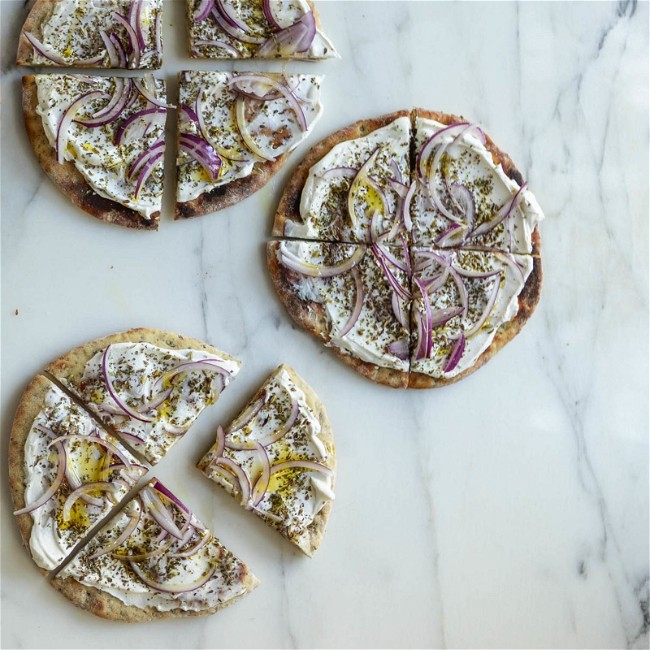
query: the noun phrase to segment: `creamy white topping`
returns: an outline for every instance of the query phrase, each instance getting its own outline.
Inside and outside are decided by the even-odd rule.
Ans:
[[[60,574],[62,578],[71,576],[83,584],[106,592],[128,605],[142,608],[153,607],[160,611],[179,609],[186,611],[201,611],[224,603],[250,590],[257,580],[247,572],[245,565],[219,543],[192,513],[186,513],[153,487],[158,482],[154,479],[115,519],[105,526]],[[187,540],[181,540],[164,531],[150,513],[147,498],[142,496],[145,490],[161,501],[178,531],[188,535]],[[130,521],[130,516],[140,518],[137,526],[127,540],[107,553],[95,558],[92,556],[106,548],[120,536]],[[165,552],[133,563],[144,579],[132,568],[127,557],[151,552],[168,546]],[[186,557],[174,557],[175,553],[190,551],[207,536],[211,537],[200,549]],[[193,589],[191,585],[200,583],[210,576],[204,584]],[[146,583],[159,583],[161,588]]]
[[[137,173],[131,180],[127,177],[131,167],[138,157],[164,136],[164,116],[148,128],[145,133],[134,139],[127,138],[120,146],[115,143],[115,136],[120,125],[133,114],[153,106],[133,87],[134,101],[116,120],[106,125],[90,129],[75,122],[70,125],[65,160],[71,161],[96,193],[134,210],[147,218],[161,209],[163,172],[163,156],[156,164],[153,171],[136,196]],[[35,76],[38,92],[38,105],[36,111],[41,116],[45,133],[51,146],[56,150],[56,139],[59,125],[65,113],[72,103],[84,94],[96,91],[103,93],[101,97],[91,97],[76,119],[88,119],[109,102],[115,88],[115,79],[110,77],[92,77],[73,75],[48,74]],[[150,90],[158,99],[165,100],[165,81],[148,79]]]
[[[96,426],[94,421],[53,384],[45,398],[44,406],[35,419],[28,435],[24,449],[26,483],[24,496],[26,505],[34,503],[50,488],[56,477],[60,461],[67,464],[68,476],[76,483],[71,487],[66,477],[54,496],[43,505],[30,513],[33,521],[30,539],[30,549],[37,565],[49,571],[57,567],[65,558],[77,542],[124,497],[129,488],[121,469],[106,471],[105,464],[107,457],[106,448],[92,441],[94,437],[106,440],[119,448],[129,461],[136,463],[133,457],[111,436]],[[92,492],[88,496],[101,499],[101,505],[88,503],[81,499],[76,501],[68,521],[64,521],[62,511],[67,496],[77,487],[83,484],[107,480],[112,481],[116,491],[102,493]],[[58,437],[68,435],[83,436],[83,440],[73,439],[62,441],[64,448],[64,459],[60,456],[55,446],[49,444]],[[112,456],[111,462],[120,463]],[[137,473],[138,465],[133,471]],[[121,484],[113,481],[120,480]]]
[[[109,423],[152,463],[158,462],[189,428],[205,407],[215,402],[221,392],[238,372],[241,364],[231,359],[223,359],[198,349],[169,350],[147,343],[120,343],[111,345],[107,358],[107,372],[118,401],[151,421],[142,421],[126,414],[111,394],[105,382],[102,368],[103,350],[94,355],[87,363],[79,387],[72,387],[105,422]],[[208,360],[212,365],[181,365]],[[171,388],[171,391],[161,403],[159,398]],[[170,374],[177,368],[184,370],[178,374]]]
[[[520,188],[519,184],[506,175],[500,163],[495,165],[491,153],[471,130],[465,133],[448,148],[434,177],[445,203],[442,175],[443,170],[448,183],[458,182],[466,186],[471,192],[476,208],[476,227],[489,221],[503,205],[510,202]],[[508,219],[488,233],[476,236],[470,233],[462,245],[467,246],[478,246],[524,254],[532,252],[531,236],[535,227],[543,218],[543,213],[531,191],[523,190],[521,201]],[[425,187],[418,181],[418,187],[411,205],[414,243],[418,246],[432,244],[454,223],[436,209]],[[416,121],[415,145],[417,153],[427,140],[446,126],[435,121],[418,117]]]
[[[339,143],[316,164],[311,168],[302,192],[300,208],[301,223],[287,222],[284,235],[291,237],[357,243],[370,242],[370,222],[377,209],[382,215],[382,231],[387,230],[400,218],[398,209],[402,200],[387,181],[396,177],[393,164],[397,165],[404,185],[409,185],[409,173],[410,119],[406,116],[398,118],[386,126],[378,129],[363,137]],[[368,177],[377,184],[386,200],[387,212],[376,190],[364,183],[359,192],[355,207],[354,221],[350,216],[347,203],[348,191],[352,182],[352,174],[361,168],[378,149],[377,156],[368,169]]]
[[[305,131],[300,130],[296,114],[285,98],[281,97],[260,103],[237,94],[228,84],[238,75],[232,73],[192,71],[183,73],[180,86],[180,103],[195,110],[197,97],[201,90],[201,116],[204,121],[209,144],[214,148],[222,161],[219,177],[214,181],[198,162],[179,147],[177,200],[181,202],[193,200],[202,194],[252,174],[256,163],[264,162],[264,159],[252,152],[241,135],[236,116],[236,102],[244,102],[246,127],[255,145],[273,159],[296,148],[310,133],[321,115],[320,90],[323,77],[310,75],[287,74],[280,80],[297,98],[304,113],[309,128]],[[202,136],[195,122],[185,119],[181,113],[179,132]],[[274,90],[259,84],[258,91],[263,94]]]
[[[467,293],[468,310],[466,315],[459,314],[440,327],[433,328],[433,347],[429,358],[417,359],[417,322],[415,317],[412,324],[412,356],[411,371],[422,373],[435,377],[451,378],[471,367],[492,342],[499,327],[516,316],[519,310],[518,297],[534,267],[532,256],[495,252],[448,251],[442,253],[450,261],[453,272],[461,272],[458,276]],[[458,283],[449,275],[444,285],[429,295],[429,302],[434,316],[438,310],[461,307],[463,303]],[[457,366],[445,374],[443,370],[461,332],[467,336],[464,351]],[[494,304],[485,323],[476,332],[470,333],[485,311],[497,281],[499,286]],[[442,266],[435,264],[418,276],[421,280],[438,277],[444,270]],[[424,314],[424,305],[421,292],[414,288],[414,313]],[[498,275],[485,278],[462,277],[462,271],[473,273],[487,273],[498,271]],[[415,249],[414,260],[416,264],[422,259]]]
[[[194,55],[203,58],[257,58],[259,49],[267,39],[274,39],[274,31],[264,15],[262,0],[226,0],[225,4],[231,9],[235,20],[245,28],[245,33],[235,32],[242,35],[243,41],[223,31],[212,16],[208,16],[205,20],[197,22],[194,17],[202,0],[188,0],[191,49]],[[289,27],[311,10],[306,0],[270,0],[274,18],[282,29]],[[290,58],[311,59],[340,58],[330,41],[321,30],[317,29],[312,42],[307,50],[291,56]],[[279,50],[275,48],[261,58],[284,58]],[[205,44],[206,40],[215,44]],[[255,42],[243,42],[248,39]]]
[[[327,344],[348,352],[360,359],[381,367],[393,368],[405,372],[409,369],[408,359],[401,359],[389,350],[390,345],[409,340],[409,332],[407,328],[410,310],[410,300],[399,300],[394,308],[394,292],[372,251],[369,247],[357,266],[361,279],[364,293],[362,310],[355,324],[348,333],[341,335],[354,309],[357,294],[352,273],[347,272],[328,278],[315,278],[298,274],[292,288],[300,298],[322,304],[326,313],[329,327]],[[336,265],[349,258],[358,247],[352,244],[333,244],[299,241],[286,241],[279,244],[278,259],[282,265],[281,255],[283,248],[307,263],[322,265]],[[388,269],[403,288],[409,291],[409,281],[405,272],[387,262]],[[385,250],[400,263],[404,264],[404,254],[401,247],[390,247]],[[397,319],[395,308],[400,315]]]
[[[322,436],[321,425],[304,392],[292,379],[286,369],[280,368],[263,385],[259,401],[261,406],[252,420],[243,426],[239,425],[249,407],[233,422],[226,432],[226,446],[221,456],[231,460],[243,469],[251,486],[255,486],[262,473],[263,462],[258,449],[231,449],[228,444],[243,445],[263,441],[283,430],[291,417],[293,402],[297,404],[297,415],[292,425],[280,439],[265,446],[272,472],[274,466],[286,461],[311,461],[330,468],[334,466],[334,452],[330,442]],[[309,534],[305,531],[325,505],[334,499],[333,478],[330,474],[301,468],[295,468],[273,473],[265,496],[254,509],[262,518],[300,546],[308,546]],[[215,471],[219,442],[201,459],[200,466],[206,474],[232,494],[241,494],[233,475],[226,479],[223,472]]]
[[[116,36],[128,53],[130,44],[126,29],[114,16],[115,11],[128,19],[132,0],[66,0],[51,3],[52,11],[41,27],[41,35],[36,34],[43,44],[71,65],[105,54],[98,64],[110,68],[109,56],[99,30]],[[161,67],[162,53],[157,50],[156,35],[156,18],[162,11],[162,0],[143,0],[140,12],[140,24],[145,46],[141,50],[140,62],[137,66],[131,61],[126,67],[142,69],[153,69]],[[33,64],[52,65],[52,61],[33,50]]]

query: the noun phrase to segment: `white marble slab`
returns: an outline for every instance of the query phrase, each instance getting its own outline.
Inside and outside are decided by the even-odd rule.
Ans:
[[[24,3],[2,0],[2,459],[20,391],[47,361],[82,341],[137,325],[167,328],[208,340],[246,361],[240,377],[156,471],[262,579],[263,585],[243,602],[213,617],[129,626],[103,621],[76,609],[46,584],[21,546],[5,484],[2,501],[2,648],[361,647],[648,647],[648,3],[539,3],[320,2],[323,24],[344,58],[319,65],[295,64],[287,69],[325,72],[325,115],[313,134],[266,189],[226,212],[179,224],[164,216],[159,233],[136,233],[101,224],[70,205],[40,170],[29,148],[20,113],[20,75],[12,63]],[[545,281],[540,307],[521,335],[482,370],[458,384],[430,392],[400,392],[373,385],[349,370],[308,335],[295,329],[273,292],[265,271],[264,250],[280,189],[310,144],[354,120],[416,105],[459,113],[479,122],[518,164],[548,215],[542,227]],[[213,439],[216,424],[232,417],[263,378],[281,361],[294,365],[322,396],[332,418],[340,459],[337,500],[323,545],[313,561],[301,556],[192,468]],[[170,2],[166,8],[167,78],[186,65],[184,36],[173,41],[172,22],[182,34],[182,3]],[[282,64],[236,63],[235,69],[281,69]],[[201,69],[231,69],[233,65],[202,63]]]

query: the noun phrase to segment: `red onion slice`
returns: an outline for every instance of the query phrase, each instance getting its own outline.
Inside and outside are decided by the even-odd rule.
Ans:
[[[419,278],[414,278],[415,283],[422,295],[424,310],[423,331],[423,335],[419,351],[421,357],[429,358],[431,353],[433,344],[432,331],[432,315],[430,302],[426,288]]]
[[[65,66],[71,65],[82,66],[93,66],[100,62],[105,56],[103,52],[91,58],[83,60],[76,60],[68,61],[56,53],[48,46],[43,43],[30,32],[23,32],[24,35],[36,51],[43,57],[58,65]]]
[[[185,152],[194,160],[199,163],[212,180],[218,180],[222,164],[221,158],[215,150],[209,143],[202,139],[197,138],[196,141],[187,137],[188,134],[180,134],[179,139],[179,149]]]
[[[195,591],[205,585],[212,578],[217,568],[216,564],[211,566],[208,572],[192,583],[183,583],[179,584],[167,583],[160,583],[153,580],[146,576],[142,570],[138,567],[136,563],[131,561],[129,564],[134,572],[139,578],[144,583],[151,588],[164,593],[183,593]]]
[[[475,237],[486,234],[492,230],[511,215],[518,206],[523,196],[523,191],[527,188],[527,183],[523,183],[511,200],[505,203],[490,220],[476,227],[473,233],[474,238]]]
[[[478,271],[468,270],[458,266],[454,263],[452,263],[451,266],[459,275],[464,277],[476,279],[486,279],[500,274],[502,272],[499,270],[485,271]]]
[[[88,557],[90,561],[94,560],[101,556],[109,553],[123,544],[133,533],[136,529],[140,521],[141,515],[141,509],[138,501],[134,499],[126,507],[129,520],[121,534],[114,540]]]
[[[446,126],[435,133],[426,140],[421,147],[416,157],[416,165],[418,176],[421,181],[425,181],[427,177],[427,163],[442,136],[449,135],[456,136],[458,132],[462,132],[466,127],[470,125],[467,121]]]
[[[230,54],[234,56],[238,56],[239,54],[238,50],[227,42],[220,40],[195,40],[193,45],[200,47],[216,47],[222,49]]]
[[[158,107],[163,108],[174,108],[174,106],[166,103],[165,101],[158,98],[151,92],[147,88],[143,81],[139,79],[134,79],[133,82],[139,93],[150,103]]]
[[[458,223],[453,223],[450,227],[438,236],[434,241],[435,244],[443,248],[460,246],[465,241],[467,232],[466,227]]]
[[[218,465],[221,465],[231,471],[237,481],[237,485],[241,494],[241,505],[245,507],[249,507],[251,498],[251,488],[249,480],[243,469],[236,463],[230,459],[225,457],[221,457],[214,462]]]
[[[396,292],[392,292],[391,299],[391,306],[395,317],[402,327],[406,329],[408,328],[408,319],[407,314],[404,313],[404,301]]]
[[[163,45],[162,44],[162,11],[158,11],[156,15],[155,21],[154,40],[155,38],[156,53],[162,58]]]
[[[303,53],[308,51],[312,44],[316,33],[316,26],[314,14],[310,10],[293,24],[272,34],[261,46],[256,53],[256,57],[261,58],[276,56],[283,58]]]
[[[266,19],[269,24],[273,30],[278,31],[282,29],[281,25],[276,20],[273,12],[271,4],[271,0],[263,0],[263,12]]]
[[[161,150],[164,150],[165,144],[164,140],[161,139],[154,143],[151,147],[140,154],[132,164],[128,173],[127,174],[127,179],[131,180],[136,176],[142,167],[147,162],[149,158],[157,153]],[[138,409],[139,413],[140,409]]]
[[[217,11],[228,24],[235,29],[247,33],[250,31],[246,24],[240,21],[234,9],[223,0],[213,0],[214,7]]]
[[[396,182],[403,186],[405,186],[402,172],[397,163],[394,159],[391,159],[390,164],[391,169],[393,172],[393,177]]]
[[[411,232],[413,226],[410,214],[411,208],[411,203],[417,186],[415,181],[411,183],[402,203],[401,212],[402,220],[407,231],[407,232]]]
[[[408,359],[409,353],[409,343],[408,338],[404,338],[396,340],[388,345],[388,349],[389,353],[393,355],[400,360],[404,361]]]
[[[150,124],[155,122],[164,121],[167,113],[165,109],[158,107],[154,107],[141,110],[133,114],[122,122],[116,131],[115,138],[115,142],[118,146],[129,141],[128,135],[130,130],[137,121],[145,119],[146,123]]]
[[[113,41],[109,37],[105,30],[101,29],[99,33],[102,40],[106,49],[109,59],[109,63],[111,68],[120,68],[122,63],[126,64],[126,60],[122,61]]]
[[[214,7],[214,0],[201,0],[193,16],[194,22],[201,22],[207,19]]]
[[[195,554],[206,544],[212,539],[211,533],[207,531],[204,531],[205,533],[197,543],[191,547],[185,550],[170,554],[170,557],[177,557],[181,558],[190,557]]]
[[[408,268],[406,263],[399,260],[385,247],[380,244],[376,244],[377,249],[384,259],[394,267],[404,272],[408,272]]]
[[[458,182],[452,182],[448,188],[450,196],[464,217],[464,224],[470,233],[474,227],[476,216],[476,208],[474,198],[469,188],[463,184]]]
[[[323,278],[336,276],[346,272],[353,268],[360,262],[366,252],[363,247],[357,247],[349,258],[339,264],[330,266],[313,264],[305,262],[285,248],[284,242],[281,242],[280,249],[280,263],[296,272],[309,277],[319,277]]]
[[[355,300],[354,307],[347,321],[344,325],[339,333],[341,338],[347,335],[354,327],[362,311],[364,297],[363,284],[358,268],[355,267],[351,270],[351,274],[354,280],[355,288]]]
[[[190,510],[169,490],[159,481],[156,480],[153,486],[153,488],[159,492],[179,507],[187,515],[191,515]]]
[[[211,11],[211,15],[221,30],[233,38],[244,43],[253,44],[259,44],[265,42],[264,38],[251,35],[238,28],[232,26],[227,19],[222,16],[215,6]]]
[[[465,336],[462,332],[450,354],[448,359],[443,369],[443,373],[448,373],[455,369],[459,362],[461,358],[464,351],[466,341]]]
[[[129,13],[129,21],[136,35],[140,49],[144,50],[146,45],[143,32],[142,25],[141,15],[143,0],[131,0],[131,7]]]
[[[495,305],[500,287],[500,277],[495,280],[495,281],[487,302],[485,307],[481,315],[475,324],[464,333],[467,338],[471,338],[474,334],[478,333],[490,316]]]
[[[113,12],[113,17],[125,28],[131,46],[130,65],[131,68],[138,68],[140,65],[141,49],[138,37],[132,26],[124,16],[118,12]]]
[[[265,448],[260,442],[254,442],[254,447],[258,454],[258,456],[262,465],[262,470],[253,490],[252,497],[252,506],[257,507],[263,500],[270,484],[271,472],[270,460]]]
[[[222,457],[226,444],[226,439],[225,432],[222,426],[218,425],[217,429],[216,448],[214,452],[215,459]]]
[[[449,276],[449,269],[447,266],[442,272],[431,278],[429,278],[423,281],[429,295],[436,292],[443,287],[446,283]]]
[[[259,443],[264,447],[268,447],[284,437],[291,429],[294,425],[299,414],[299,406],[298,402],[288,390],[287,393],[291,401],[291,409],[288,417],[283,426],[276,432],[260,440]]]
[[[463,309],[463,316],[467,316],[469,305],[469,301],[467,289],[462,279],[458,274],[453,268],[449,268],[449,272],[457,287]]]
[[[109,39],[114,47],[119,65],[115,67],[123,68],[127,68],[128,59],[126,51],[124,46],[121,40],[114,34],[110,34]]]
[[[438,328],[443,326],[453,318],[462,314],[462,307],[450,307],[441,309],[431,312],[430,321],[432,328]]]
[[[140,174],[137,180],[134,194],[137,199],[141,190],[159,162],[163,162],[164,152],[163,150],[150,157],[141,169]],[[152,421],[156,420],[152,417]]]
[[[106,106],[93,115],[93,119],[81,120],[74,120],[78,123],[86,127],[91,128],[107,124],[115,120],[125,109],[130,99],[132,88],[132,82],[128,79],[116,78],[114,91],[110,100]]]
[[[65,500],[62,512],[62,517],[64,522],[68,522],[70,519],[72,507],[77,500],[88,493],[94,491],[103,492],[110,491],[114,492],[119,490],[121,486],[104,481],[87,483],[72,491]]]
[[[147,552],[136,554],[121,553],[113,552],[112,555],[115,558],[123,561],[142,562],[161,555],[167,552],[171,548],[175,541],[173,537],[169,537],[163,544],[152,550]]]
[[[56,142],[57,161],[62,165],[65,161],[65,154],[68,144],[70,127],[75,120],[77,113],[89,102],[96,97],[104,96],[101,91],[93,91],[84,94],[74,101],[65,111],[58,125],[57,131]]]
[[[372,244],[371,249],[385,276],[392,289],[405,300],[411,299],[410,292],[401,285],[387,266],[384,260],[384,257],[381,250],[377,244]]]
[[[234,421],[228,429],[229,434],[240,430],[254,420],[266,402],[264,397],[261,397],[255,402],[247,406],[240,416]]]
[[[359,170],[356,168],[340,166],[328,169],[320,175],[320,178],[327,180],[342,178],[352,179],[358,174]]]
[[[367,182],[369,170],[374,164],[380,151],[378,146],[361,167],[353,180],[349,190],[347,200],[348,214],[353,225],[357,224],[357,218],[355,205],[356,199],[363,184]]]
[[[145,446],[145,441],[140,437],[134,434],[128,432],[122,431],[116,431],[120,436],[125,438],[139,445]]]
[[[63,442],[69,440],[73,440],[84,441],[93,444],[97,444],[106,448],[111,453],[122,461],[127,467],[131,467],[133,463],[129,460],[121,450],[111,443],[97,436],[92,436],[77,434],[66,434],[59,437],[50,442],[50,446],[58,442]]]
[[[144,507],[147,511],[164,531],[178,539],[182,539],[182,534],[175,522],[171,514],[157,495],[151,488],[146,487],[139,493]]]
[[[289,469],[302,469],[308,471],[313,471],[320,472],[328,476],[333,476],[333,472],[329,467],[312,461],[304,460],[295,460],[293,461],[285,461],[271,466],[271,475]]]
[[[110,343],[105,349],[103,353],[101,362],[103,378],[109,394],[117,406],[127,415],[132,418],[142,422],[155,422],[156,418],[142,414],[121,400],[118,396],[113,386],[108,370],[108,361],[112,345]]]
[[[50,500],[58,490],[62,483],[65,475],[66,463],[65,451],[59,439],[52,442],[58,451],[58,464],[57,473],[51,485],[41,497],[31,504],[21,509],[14,511],[13,515],[18,515],[30,513],[39,508]]]

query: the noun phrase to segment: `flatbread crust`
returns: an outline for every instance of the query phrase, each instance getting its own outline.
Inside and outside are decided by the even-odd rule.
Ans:
[[[10,435],[8,454],[8,466],[9,486],[15,510],[20,510],[26,506],[24,496],[27,480],[24,458],[24,448],[34,420],[45,405],[45,397],[53,385],[49,380],[42,376],[38,375],[28,385],[22,395],[15,415]],[[29,544],[34,520],[29,512],[15,517],[24,545],[29,550]],[[41,574],[47,575],[48,571],[36,565]]]
[[[329,343],[330,337],[328,333],[327,317],[324,307],[319,303],[301,301],[292,289],[291,284],[299,278],[298,274],[279,263],[277,256],[280,242],[272,241],[267,243],[267,265],[275,290],[289,313],[296,323],[326,344]],[[352,356],[350,353],[335,346],[329,348],[346,363],[363,376],[377,383],[396,388],[404,388],[408,386],[409,377],[407,373],[396,369],[381,367]]]
[[[71,161],[66,161],[62,164],[58,163],[55,150],[50,144],[44,130],[41,116],[36,111],[38,104],[37,87],[34,75],[25,75],[23,79],[23,111],[27,132],[37,158],[42,168],[54,183],[68,198],[75,205],[100,220],[129,228],[152,230],[158,230],[160,212],[154,212],[148,220],[136,211],[97,194]],[[46,4],[50,0],[43,0]]]
[[[402,110],[375,118],[362,120],[341,129],[330,135],[312,147],[293,173],[282,195],[276,214],[272,231],[272,235],[278,237],[285,237],[285,227],[287,222],[302,223],[300,212],[301,194],[311,168],[333,149],[337,145],[342,142],[363,137],[376,130],[384,127],[401,117],[410,117],[410,111]]]
[[[81,380],[86,363],[98,352],[104,349],[111,344],[128,342],[133,343],[149,343],[159,347],[173,350],[184,349],[192,349],[204,351],[218,356],[225,360],[233,361],[241,366],[242,362],[224,352],[197,339],[162,330],[143,328],[138,328],[111,335],[85,343],[48,364],[44,370],[60,381],[72,386],[78,385]]]
[[[242,568],[242,581],[247,591],[238,596],[218,605],[201,611],[189,611],[178,608],[167,611],[160,611],[153,607],[142,608],[125,604],[120,600],[106,592],[93,587],[89,587],[70,577],[63,579],[55,577],[51,582],[52,586],[77,606],[105,619],[127,622],[141,622],[160,619],[210,615],[238,601],[259,585],[260,581],[251,573],[246,572],[245,564]]]
[[[534,256],[533,261],[533,269],[518,297],[519,309],[515,317],[499,326],[490,345],[477,359],[471,367],[451,378],[436,378],[422,373],[410,372],[408,388],[431,388],[443,386],[454,383],[473,373],[490,360],[493,356],[519,333],[534,311],[540,299],[542,280],[542,268],[540,256]]]

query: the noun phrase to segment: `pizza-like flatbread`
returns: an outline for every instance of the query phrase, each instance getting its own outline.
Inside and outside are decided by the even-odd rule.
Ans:
[[[412,277],[411,356],[409,388],[429,388],[450,384],[463,378],[477,370],[493,357],[503,346],[517,335],[532,314],[540,298],[542,279],[541,259],[537,256],[519,255],[501,252],[454,250],[449,251],[432,248],[419,248],[412,251],[412,268],[416,269]]]
[[[406,387],[408,383],[408,352],[410,296],[406,269],[407,265],[402,248],[301,241],[269,242],[267,250],[267,264],[275,289],[292,318],[301,326],[328,346],[344,361],[359,373],[376,382],[393,387]]]
[[[322,113],[319,97],[322,77],[302,74],[207,72],[187,71],[179,74],[180,100],[178,119],[177,197],[176,219],[203,215],[223,209],[246,198],[264,186],[285,162],[290,152],[308,136]]]
[[[57,66],[87,68],[159,69],[162,62],[162,0],[36,0],[21,30],[17,56],[17,65]]]
[[[86,343],[49,364],[45,370],[68,387],[99,418],[152,464],[156,464],[188,430],[206,406],[213,404],[239,370],[241,363],[229,355],[200,341],[165,331],[149,329],[136,329],[112,335]]]
[[[127,622],[137,622],[165,618],[209,615],[237,601],[254,589],[260,583],[246,565],[225,548],[186,506],[156,479],[152,479],[125,507],[120,513],[97,533],[81,551],[53,578],[52,585],[76,605],[100,617]]]
[[[223,0],[187,0],[187,19],[191,56],[195,58],[222,59],[252,58],[269,59],[317,60],[338,57],[337,52],[322,30],[320,19],[312,0],[271,0],[266,7],[264,0],[241,0],[235,4]]]
[[[334,443],[329,421],[322,403],[311,387],[291,368],[281,364],[263,384],[237,418],[225,430],[219,426],[216,443],[196,465],[204,474],[241,500],[243,506],[254,512],[310,557],[320,545],[332,505],[336,464]]]
[[[97,425],[90,416],[49,380],[38,375],[29,385],[21,398],[12,427],[9,444],[9,483],[21,535],[35,562],[43,574],[56,569],[78,543],[82,541],[91,528],[109,514],[146,471],[120,443],[117,439]]]
[[[153,104],[136,88],[136,80],[66,75],[28,75],[23,78],[23,110],[27,132],[40,165],[55,184],[74,204],[100,220],[130,228],[156,230],[158,225],[162,195],[165,108]],[[76,120],[93,120],[92,114],[109,106],[113,98],[124,95],[119,101],[132,102],[112,121],[100,127],[87,127],[75,121],[71,123],[59,145],[65,148],[64,160],[59,162],[57,152],[58,127],[75,102],[80,102]],[[149,90],[143,80],[137,80],[137,85],[158,102],[165,103],[164,81],[149,79]],[[119,145],[116,140],[119,133],[121,140]]]

